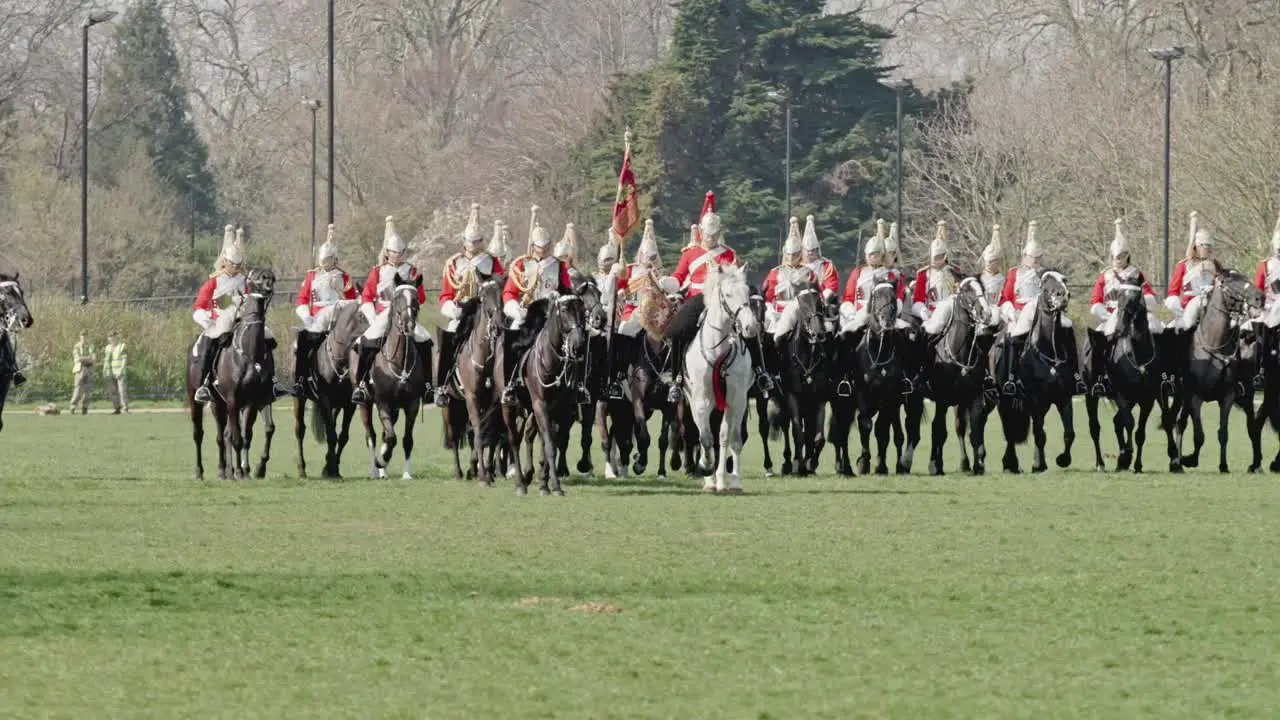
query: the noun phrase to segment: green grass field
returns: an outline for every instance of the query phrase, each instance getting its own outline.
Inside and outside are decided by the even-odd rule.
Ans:
[[[178,413],[41,417],[11,411],[0,441],[0,717],[398,717],[431,718],[1276,717],[1280,710],[1280,610],[1275,559],[1280,553],[1280,488],[1273,476],[1219,475],[1211,439],[1208,468],[1182,476],[1053,471],[1040,476],[766,479],[748,472],[746,497],[707,496],[686,479],[571,480],[566,498],[515,497],[507,480],[494,491],[443,479],[447,464],[434,411],[427,412],[415,482],[364,480],[367,455],[359,438],[349,448],[345,483],[295,479],[292,427],[283,417],[267,481],[193,483],[188,420]],[[1148,468],[1164,468],[1162,436],[1148,445]],[[1091,466],[1087,432],[1081,432],[1075,466]],[[745,467],[760,467],[754,438]],[[319,469],[319,450],[308,438],[312,467]]]

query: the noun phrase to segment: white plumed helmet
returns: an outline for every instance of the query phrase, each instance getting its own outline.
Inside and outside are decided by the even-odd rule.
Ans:
[[[1023,254],[1027,256],[1038,258],[1043,255],[1043,250],[1036,237],[1037,221],[1033,220],[1028,223],[1025,243],[1023,250]]]
[[[405,249],[405,244],[396,231],[393,216],[388,215],[385,219],[383,250],[389,252],[403,253]]]
[[[719,215],[713,211],[709,211],[701,218],[700,225],[700,229],[704,239],[704,244],[709,240],[718,240],[723,231],[723,226],[722,221]]]
[[[507,232],[505,224],[500,220],[495,220],[493,234],[487,249],[488,254],[505,261],[508,252],[507,241]]]
[[[806,223],[803,235],[803,241],[802,246],[805,251],[816,250],[820,250],[820,243],[816,232],[815,219],[813,215],[806,216]]]
[[[1000,233],[1000,225],[994,224],[992,228],[992,232],[990,241],[984,248],[982,252],[982,259],[985,265],[998,261],[1000,259],[1002,252]]]
[[[890,223],[888,236],[885,241],[884,248],[885,253],[892,256],[891,260],[896,261],[899,251],[899,228],[896,222]]]
[[[700,239],[699,226],[693,223],[690,227],[690,232],[689,243],[686,248],[697,247],[700,245]]]
[[[463,240],[466,245],[479,249],[484,240],[479,221],[479,211],[480,207],[479,203],[472,203],[470,207],[470,214],[468,222],[463,233]]]
[[[531,217],[529,242],[530,246],[545,248],[551,244],[551,239],[549,234],[538,222],[538,215],[540,208],[535,204],[531,209]]]
[[[948,236],[947,222],[944,220],[938,222],[935,237],[930,247],[930,259],[938,257],[946,257],[949,251],[947,240]]]
[[[327,228],[327,234],[326,239],[319,248],[317,254],[317,262],[322,265],[328,259],[337,257],[338,253],[338,248],[334,236],[334,224],[329,224]]]
[[[224,239],[221,254],[222,259],[231,264],[239,265],[243,263],[243,250],[240,243],[237,240],[237,232],[234,226],[227,224],[224,229]]]
[[[784,244],[783,251],[784,256],[801,252],[802,248],[802,240],[798,217],[790,217],[789,233]]]
[[[1114,220],[1114,237],[1110,245],[1111,257],[1113,260],[1123,255],[1128,255],[1130,251],[1128,243],[1122,231],[1123,220],[1120,217]]]
[[[610,266],[618,260],[618,254],[616,245],[611,242],[606,242],[599,250],[597,256],[597,261],[599,265],[608,265]]]
[[[652,219],[646,219],[642,237],[636,256],[636,264],[642,264],[655,265],[659,264],[659,249],[656,240],[656,236]]]
[[[576,258],[577,242],[578,238],[575,224],[571,222],[566,224],[565,230],[561,240],[557,243],[553,253],[558,258],[571,263]]]

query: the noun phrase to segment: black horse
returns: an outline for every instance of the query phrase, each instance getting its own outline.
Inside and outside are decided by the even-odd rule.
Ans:
[[[308,401],[312,402],[311,414],[312,432],[316,441],[327,444],[322,478],[341,479],[340,458],[350,438],[350,426],[354,417],[355,405],[352,401],[350,351],[354,343],[367,329],[368,323],[355,301],[342,301],[335,308],[331,329],[319,342],[313,333],[299,332],[295,353],[311,355],[303,360],[304,366],[310,368],[309,381],[303,384],[304,394],[294,397],[295,435],[298,447],[298,477],[306,477],[304,442],[306,431],[306,408]]]
[[[496,362],[500,394],[505,391],[509,376],[519,375],[521,381],[515,384],[516,403],[503,405],[502,411],[508,444],[508,454],[514,466],[517,495],[525,495],[533,477],[532,447],[529,448],[528,469],[520,454],[525,428],[523,424],[531,413],[543,446],[541,494],[564,495],[559,474],[559,448],[565,447],[580,396],[587,341],[585,315],[582,299],[571,293],[539,300],[529,304],[523,336],[504,342]],[[533,337],[532,345],[523,342],[531,333]]]
[[[0,430],[3,429],[3,411],[11,385],[19,387],[25,380],[20,371],[12,335],[20,329],[30,328],[33,324],[33,318],[26,304],[18,273],[11,275],[0,273]]]
[[[1116,410],[1113,423],[1118,445],[1117,470],[1142,472],[1147,423],[1154,406],[1159,402],[1162,428],[1166,431],[1171,464],[1178,458],[1173,439],[1173,427],[1168,411],[1168,397],[1173,388],[1172,383],[1162,379],[1163,374],[1155,337],[1151,330],[1142,287],[1136,284],[1119,287],[1115,300],[1114,331],[1110,340],[1102,331],[1090,330],[1084,347],[1082,368],[1087,385],[1106,389],[1106,396],[1114,401]],[[1100,473],[1106,469],[1100,445],[1101,426],[1098,415],[1100,396],[1092,391],[1085,397],[1090,431],[1095,450],[1095,467]],[[1135,407],[1139,410],[1136,425],[1132,414]],[[1100,383],[1105,376],[1110,382]]]
[[[829,391],[828,382],[831,348],[831,335],[827,330],[827,321],[817,285],[811,284],[797,292],[794,307],[788,310],[794,316],[779,322],[791,322],[792,326],[775,344],[780,359],[781,399],[779,411],[770,416],[771,429],[785,433],[789,429],[795,450],[794,463],[789,447],[784,448],[782,472],[786,475],[794,469],[797,474],[803,476],[816,472],[818,456],[825,442],[822,424],[822,413]]]
[[[857,381],[853,387],[862,449],[857,464],[857,472],[864,475],[870,472],[870,456],[871,434],[874,425],[877,443],[876,474],[885,475],[889,472],[886,459],[892,426],[900,421],[903,397],[904,362],[908,340],[898,323],[899,305],[896,288],[890,283],[878,283],[868,299],[868,318],[866,327],[851,337],[853,373]],[[903,473],[901,446],[897,446],[895,469]]]
[[[1218,402],[1220,409],[1218,437],[1220,445],[1219,472],[1229,472],[1227,457],[1230,411],[1233,406],[1238,406],[1245,412],[1251,444],[1250,473],[1261,469],[1261,423],[1257,422],[1253,405],[1253,377],[1256,360],[1253,347],[1246,347],[1241,338],[1241,324],[1245,322],[1251,309],[1262,309],[1264,295],[1247,276],[1231,269],[1221,269],[1213,288],[1205,299],[1198,323],[1191,333],[1175,331],[1170,336],[1172,351],[1181,370],[1181,389],[1175,395],[1171,413],[1176,415],[1175,441],[1179,453],[1188,418],[1192,421],[1194,447],[1190,455],[1182,455],[1176,464],[1171,462],[1171,471],[1197,467],[1204,440],[1201,407],[1204,402]]]
[[[575,284],[575,294],[582,300],[584,320],[588,331],[588,341],[583,364],[583,392],[579,394],[576,412],[580,427],[580,458],[576,466],[579,473],[590,474],[594,468],[591,455],[593,429],[598,430],[604,451],[608,455],[610,443],[606,402],[607,369],[606,356],[609,351],[607,337],[607,313],[603,305],[601,292],[595,281],[581,274]],[[566,445],[559,448],[557,473],[563,477],[569,476],[567,444],[570,434],[565,432],[564,439]]]
[[[1076,390],[1075,369],[1078,365],[1073,329],[1062,323],[1070,297],[1063,275],[1053,271],[1042,271],[1040,277],[1041,293],[1037,301],[1032,328],[1024,338],[1012,339],[1006,333],[1005,340],[990,351],[1003,370],[996,379],[1009,384],[1010,369],[1014,368],[1026,392],[1013,395],[1002,393],[998,408],[1006,443],[1002,467],[1009,473],[1021,472],[1015,446],[1027,442],[1029,434],[1034,434],[1035,450],[1032,472],[1040,473],[1047,469],[1045,454],[1046,435],[1044,421],[1050,407],[1056,407],[1063,423],[1064,451],[1055,458],[1059,468],[1067,468],[1071,463],[1071,449],[1075,438],[1072,401]]]
[[[947,438],[947,411],[955,408],[955,427],[960,446],[962,471],[980,475],[985,471],[985,428],[988,412],[984,391],[985,361],[993,340],[989,324],[990,308],[978,278],[970,277],[960,280],[949,303],[942,304],[928,324],[929,330],[937,325],[938,330],[925,336],[924,345],[928,353],[924,375],[925,394],[935,403],[929,469],[932,475],[944,475],[944,449]],[[912,416],[919,411],[909,404],[907,424],[919,426],[920,419]],[[972,464],[965,443],[967,434],[972,450]]]

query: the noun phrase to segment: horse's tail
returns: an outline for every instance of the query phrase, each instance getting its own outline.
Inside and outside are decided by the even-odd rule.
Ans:
[[[780,438],[785,427],[788,418],[788,411],[779,403],[769,403],[767,413],[768,417],[769,435],[769,440],[776,440]]]
[[[1008,400],[1002,400],[1006,405],[1007,411],[1001,414],[1004,432],[1007,442],[1014,444],[1021,444],[1027,442],[1030,432],[1030,415],[1021,402],[1016,404]]]
[[[315,441],[322,444],[327,441],[327,436],[329,417],[324,411],[320,403],[312,403],[311,408],[311,429],[312,435]]]

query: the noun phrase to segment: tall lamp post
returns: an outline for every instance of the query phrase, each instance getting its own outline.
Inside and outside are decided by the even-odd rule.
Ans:
[[[81,304],[88,304],[88,214],[87,210],[88,192],[88,99],[89,29],[94,25],[108,21],[117,15],[117,11],[99,11],[88,14],[82,22],[81,127],[81,199],[81,281],[82,289]]]
[[[194,253],[195,245],[196,227],[194,201],[194,193],[191,187],[197,177],[196,173],[188,173],[183,176],[188,181],[187,194],[187,214],[190,248]]]
[[[335,88],[335,0],[327,0],[327,81],[328,85],[327,126],[328,139],[327,158],[328,183],[327,188],[327,224],[333,224],[335,211],[334,193],[335,171],[335,131],[334,114],[336,105]]]
[[[316,212],[317,190],[316,160],[317,152],[317,114],[322,104],[320,100],[304,98],[301,103],[311,111],[312,119],[311,158],[311,173],[310,177],[311,187],[311,233],[310,237],[311,253],[310,257],[314,257],[316,248]],[[332,209],[329,214],[332,216]]]
[[[1164,147],[1163,225],[1163,276],[1166,287],[1170,276],[1170,252],[1169,248],[1170,226],[1171,155],[1171,105],[1172,83],[1172,62],[1184,56],[1184,48],[1179,46],[1164,48],[1155,48],[1147,50],[1150,56],[1165,63]]]
[[[786,212],[783,225],[783,238],[785,238],[792,213],[791,168],[792,127],[791,110],[791,100],[789,94],[784,91],[777,90],[769,92],[769,98],[784,103],[785,109],[785,191]]]
[[[904,80],[880,80],[881,84],[895,91],[896,101],[896,191],[897,189],[895,220],[900,229],[903,228],[902,221],[903,191],[903,90],[908,86],[908,82]]]

